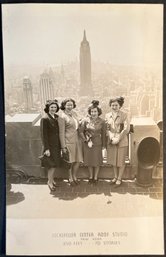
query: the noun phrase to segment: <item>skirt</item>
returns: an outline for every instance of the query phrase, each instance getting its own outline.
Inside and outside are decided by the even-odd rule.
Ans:
[[[69,152],[69,159],[70,163],[77,162],[83,162],[83,156],[82,147],[82,143],[78,138],[75,143],[70,144],[66,144],[66,146]]]
[[[84,165],[87,166],[94,167],[101,166],[103,164],[102,151],[102,146],[100,145],[93,145],[90,149],[87,144],[88,143],[84,143],[83,148],[83,155]]]
[[[127,151],[128,147],[124,146],[126,147],[119,147],[116,145],[110,145],[110,143],[107,147],[107,163],[114,166],[121,167],[124,165],[125,165],[125,160],[127,155]]]

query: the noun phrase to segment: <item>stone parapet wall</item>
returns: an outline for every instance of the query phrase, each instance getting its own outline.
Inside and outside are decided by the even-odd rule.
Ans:
[[[40,114],[33,115],[31,116],[27,114],[27,119],[24,113],[24,120],[22,120],[20,115],[20,121],[17,113],[17,119],[11,119],[6,122],[6,169],[15,170],[21,170],[29,176],[42,177],[46,175],[46,173],[43,168],[40,167],[40,161],[38,157],[41,155],[42,147],[40,136],[40,128],[39,126]],[[130,149],[131,153],[131,160],[126,165],[125,172],[123,178],[128,179],[132,179],[136,176],[138,171],[137,162],[137,154],[135,150],[138,146],[140,142],[140,138],[142,139],[144,135],[139,136],[140,131],[143,131],[144,134],[153,137],[153,126],[155,133],[155,138],[157,137],[158,133],[157,127],[153,124],[150,131],[149,128],[149,124],[147,125],[149,133],[146,130],[146,124],[142,128],[140,124],[134,127],[135,132],[131,134]],[[112,167],[103,162],[99,175],[99,178],[109,179],[113,177],[113,171]],[[153,178],[159,178],[163,177],[162,165],[160,161],[160,164],[155,167],[153,173]],[[87,168],[82,163],[78,172],[78,178],[88,178],[88,172]],[[62,168],[61,168],[56,171],[56,176],[60,178],[68,178],[68,172]]]

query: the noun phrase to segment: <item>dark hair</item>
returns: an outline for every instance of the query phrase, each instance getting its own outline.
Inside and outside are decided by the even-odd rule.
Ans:
[[[97,100],[93,100],[89,106],[88,109],[88,114],[91,115],[91,110],[95,108],[97,108],[98,112],[98,116],[100,116],[102,113],[102,111],[100,107],[99,106],[99,101]]]
[[[56,112],[60,111],[59,110],[59,107],[58,102],[55,98],[54,100],[47,100],[45,106],[44,111],[47,113],[49,113],[49,107],[53,104],[55,104],[57,107],[57,111]]]
[[[122,107],[124,103],[124,97],[120,97],[122,96],[119,97],[111,98],[109,102],[109,106],[111,106],[112,103],[117,101],[119,103],[120,107]]]
[[[76,106],[76,105],[75,101],[71,98],[66,98],[68,99],[63,100],[60,107],[61,110],[65,110],[66,103],[68,102],[72,102],[73,104],[73,108],[77,107]]]

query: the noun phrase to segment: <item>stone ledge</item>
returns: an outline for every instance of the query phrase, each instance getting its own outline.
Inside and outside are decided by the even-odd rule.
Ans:
[[[16,170],[20,170],[28,176],[31,176],[39,178],[43,178],[47,177],[47,171],[45,171],[45,169],[40,167],[39,165],[12,165],[12,168],[10,165],[10,171],[12,171]],[[107,164],[103,164],[101,167],[98,178],[99,177],[101,179],[110,179],[114,177],[114,174],[112,166]],[[127,164],[125,170],[123,177],[123,179],[134,179],[136,176],[135,171],[133,171],[132,166],[129,164]],[[81,164],[77,174],[78,178],[83,179],[89,178],[88,177],[89,175],[87,167]],[[163,178],[163,166],[159,165],[157,165],[157,166],[153,173],[153,178],[159,179]],[[57,169],[55,175],[57,178],[61,178],[63,179],[68,178],[68,171],[62,168],[58,168],[60,169]],[[7,171],[8,173],[8,169],[7,167]]]

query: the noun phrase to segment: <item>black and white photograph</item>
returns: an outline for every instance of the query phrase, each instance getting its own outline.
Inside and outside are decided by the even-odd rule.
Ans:
[[[6,255],[128,255],[141,254],[158,255],[164,254],[163,177],[163,4],[117,4],[109,3],[59,4],[19,3],[15,4],[2,4],[2,26],[4,81],[5,126],[6,195]]]

